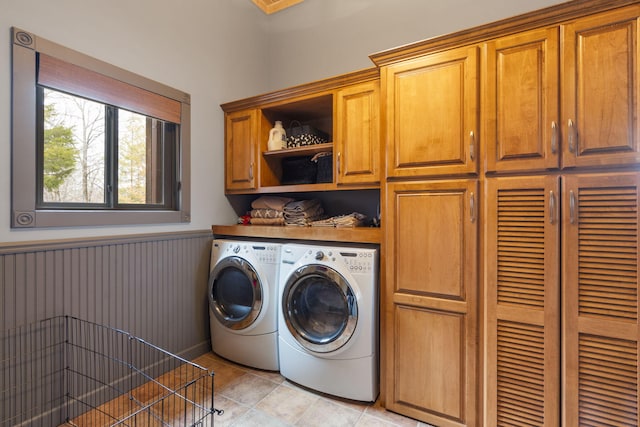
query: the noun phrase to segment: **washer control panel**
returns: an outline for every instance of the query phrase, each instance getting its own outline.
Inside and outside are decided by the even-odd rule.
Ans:
[[[376,262],[375,251],[348,251],[344,252],[339,252],[344,263],[348,268],[350,272],[357,273],[372,273],[375,269]]]

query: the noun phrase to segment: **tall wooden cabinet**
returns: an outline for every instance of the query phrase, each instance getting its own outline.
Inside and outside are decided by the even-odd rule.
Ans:
[[[639,376],[640,342],[638,265],[640,157],[639,111],[640,5],[637,1],[584,1],[559,5],[540,11],[371,56],[381,69],[383,140],[386,149],[383,200],[385,282],[383,328],[384,396],[387,408],[439,426],[639,426],[640,389]],[[467,263],[458,263],[463,252]]]
[[[467,46],[392,64],[381,68],[382,102],[386,147],[386,182],[383,193],[383,218],[385,222],[385,333],[383,341],[385,352],[385,407],[439,426],[475,425],[478,378],[478,211],[477,144],[479,101],[478,46]]]
[[[485,425],[526,426],[638,425],[639,386],[638,377],[639,340],[638,319],[638,185],[640,181],[638,147],[638,21],[640,6],[636,5],[572,19],[550,27],[487,42],[487,78],[485,106],[487,146],[485,264]],[[510,90],[517,97],[504,99],[504,89],[514,86],[513,82],[520,82],[520,90]]]
[[[439,426],[476,425],[475,412],[477,377],[477,354],[478,232],[477,203],[478,183],[476,179],[453,179],[412,182],[393,182],[386,185],[385,196],[386,246],[385,267],[385,301],[384,356],[386,361],[385,392],[387,408]]]

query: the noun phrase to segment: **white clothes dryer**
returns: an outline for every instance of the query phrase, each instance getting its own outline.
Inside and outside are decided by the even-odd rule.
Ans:
[[[362,401],[375,401],[379,391],[379,364],[378,249],[294,244],[283,244],[279,285],[280,312],[279,319],[279,350],[280,372],[286,378],[305,387],[344,398]]]
[[[278,300],[277,295],[281,245],[276,243],[215,239],[212,248],[208,292],[212,349],[214,353],[232,361],[255,368],[267,370],[279,370],[277,326]]]

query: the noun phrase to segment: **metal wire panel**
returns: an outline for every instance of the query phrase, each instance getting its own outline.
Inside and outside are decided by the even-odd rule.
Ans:
[[[2,336],[0,347],[1,398],[0,403],[0,427],[25,425],[49,427],[64,424],[75,426],[200,426],[215,412],[213,405],[213,375],[204,368],[179,357],[121,330],[67,316],[60,316],[6,331]]]

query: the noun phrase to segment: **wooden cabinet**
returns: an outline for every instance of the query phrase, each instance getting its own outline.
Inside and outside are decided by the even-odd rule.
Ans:
[[[306,192],[364,188],[379,188],[380,176],[380,156],[379,73],[377,69],[369,69],[221,105],[225,113],[226,155],[226,190],[228,194]],[[268,151],[269,130],[280,120],[287,131],[291,131],[292,127],[302,125],[314,129],[327,136],[325,143]],[[309,175],[298,181],[288,173],[292,170],[287,166],[292,157],[307,158],[309,165],[307,172],[317,166],[310,161],[317,153],[329,153],[333,155],[330,164],[330,178],[323,175],[321,179],[314,179]]]
[[[448,50],[410,60],[398,62],[381,68],[381,82],[383,90],[383,118],[385,122],[385,137],[387,165],[386,176],[391,177],[411,177],[450,174],[477,173],[477,151],[479,96],[479,82],[478,47],[471,46]]]
[[[485,419],[483,424],[487,426],[558,426],[560,413],[560,223],[560,178],[556,176],[526,176],[487,179],[486,210],[485,299],[486,303],[485,326],[486,374]]]
[[[487,183],[486,276],[486,402],[485,425],[507,426],[516,425],[574,426],[587,425],[639,425],[640,386],[638,380],[639,343],[638,302],[638,225],[640,173],[622,172],[613,174],[588,174],[553,176],[529,176],[489,179]]]
[[[563,167],[600,166],[638,163],[640,159],[640,127],[638,105],[640,95],[639,78],[639,28],[640,4],[583,18],[562,25],[562,102],[564,142],[563,149]]]
[[[386,247],[385,270],[383,349],[387,367],[384,381],[387,408],[439,426],[475,425],[477,384],[477,317],[478,259],[477,180],[471,179],[401,183],[397,182],[386,184],[384,215],[387,226],[385,230]]]
[[[258,113],[256,109],[248,109],[227,114],[225,118],[225,190],[254,190],[257,186],[257,181],[256,156],[259,145],[258,138],[258,121],[257,117]]]
[[[336,96],[336,131],[334,135],[334,159],[337,184],[380,183],[380,170],[379,97],[379,81],[373,81],[338,90]]]
[[[545,169],[621,165],[640,162],[640,124],[637,119],[639,92],[638,73],[640,45],[637,41],[640,6],[632,6],[577,19],[560,25],[512,35],[486,42],[486,80],[483,107],[487,171],[541,170]],[[558,112],[562,105],[562,118]]]
[[[562,425],[569,427],[585,425],[640,425],[640,387],[638,381],[640,357],[639,299],[638,261],[639,257],[639,195],[640,173],[578,175],[565,177],[563,185],[563,253],[564,267],[562,277],[563,340],[564,406]]]
[[[559,28],[555,27],[534,30],[489,41],[486,45],[485,81],[483,97],[483,139],[486,143],[486,171],[538,170],[558,168],[560,163],[559,60]]]

